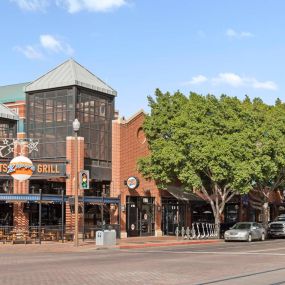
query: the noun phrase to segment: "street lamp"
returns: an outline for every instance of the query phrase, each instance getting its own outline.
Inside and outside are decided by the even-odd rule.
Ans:
[[[75,216],[75,220],[74,239],[74,246],[78,247],[79,244],[78,239],[78,132],[80,128],[80,123],[77,118],[73,121],[73,129],[75,136],[75,179],[75,190],[74,194],[75,196],[74,200]]]

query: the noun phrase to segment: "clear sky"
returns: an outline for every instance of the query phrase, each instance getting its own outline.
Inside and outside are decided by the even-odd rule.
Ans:
[[[73,58],[118,91],[116,106],[122,116],[129,117],[142,108],[149,112],[147,95],[153,95],[155,88],[159,88],[163,91],[174,91],[179,90],[187,94],[192,91],[204,94],[212,93],[216,95],[225,94],[242,98],[247,94],[252,98],[259,97],[269,104],[273,104],[278,97],[285,102],[285,82],[284,78],[285,56],[285,0],[280,0],[0,0],[0,7],[0,68],[0,85],[5,85],[30,81],[35,79],[69,58]]]

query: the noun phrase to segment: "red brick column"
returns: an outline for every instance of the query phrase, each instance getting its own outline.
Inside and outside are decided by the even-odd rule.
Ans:
[[[121,234],[121,238],[127,238],[127,232],[126,225],[127,227],[126,218],[127,207],[126,200],[126,192],[122,192],[121,195],[121,206],[122,206],[120,222]]]
[[[18,202],[17,202],[13,204],[13,225],[15,228],[22,229],[27,229],[29,225],[29,218],[28,213],[24,213],[23,209],[24,207],[24,203]]]
[[[66,157],[68,162],[66,169],[66,173],[69,178],[66,179],[66,195],[75,195],[75,174],[84,169],[84,137],[78,137],[78,158],[75,157],[75,137],[66,137]],[[66,225],[68,230],[74,230],[75,214],[70,212],[70,206],[68,202],[66,204]],[[82,214],[79,214],[79,232],[81,231],[83,220]],[[75,158],[78,162],[78,168],[76,172],[75,165]],[[82,190],[78,190],[78,195],[82,196]]]
[[[29,224],[29,217],[28,213],[24,213],[23,209],[24,207],[24,203],[14,203],[13,210],[13,224],[15,227],[23,229],[24,228],[28,228]],[[23,181],[19,181],[14,179],[13,182],[13,193],[16,194],[28,194],[29,192],[29,180]],[[14,147],[14,157],[18,156],[22,154],[23,155],[28,156],[28,151],[27,142],[15,142]],[[18,139],[21,139],[25,137],[25,133],[22,133],[18,135]]]
[[[162,236],[161,224],[162,220],[162,203],[161,194],[159,190],[158,190],[156,191],[155,192],[155,236]]]

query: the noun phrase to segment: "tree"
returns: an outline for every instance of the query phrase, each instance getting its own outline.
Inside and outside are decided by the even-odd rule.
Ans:
[[[179,92],[173,94],[167,93],[163,94],[160,90],[156,90],[155,99],[148,97],[151,110],[151,114],[145,117],[144,130],[150,149],[150,155],[139,160],[138,165],[139,169],[144,176],[154,179],[160,188],[166,189],[168,184],[179,184],[188,191],[198,192],[206,200],[210,203],[219,235],[221,217],[226,203],[235,195],[241,193],[247,193],[252,187],[252,170],[247,161],[253,159],[252,142],[247,138],[251,136],[251,126],[254,119],[251,112],[251,102],[247,100],[243,101],[223,95],[219,99],[212,95],[204,96],[193,93],[187,98]]]
[[[278,100],[276,100],[275,106],[269,106],[265,104],[260,100],[254,100],[251,106],[254,118],[254,122],[252,126],[253,130],[253,134],[251,138],[254,151],[254,157],[250,162],[252,170],[253,192],[254,197],[251,205],[255,208],[260,210],[263,214],[263,223],[266,228],[268,224],[268,205],[270,193],[284,187],[285,177],[285,104]]]

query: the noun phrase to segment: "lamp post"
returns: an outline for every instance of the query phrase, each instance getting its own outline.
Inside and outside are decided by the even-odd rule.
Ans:
[[[79,244],[78,239],[78,134],[77,136],[80,127],[80,123],[77,118],[73,121],[73,129],[75,136],[75,164],[75,190],[74,194],[75,198],[74,199],[75,217],[75,221],[74,238],[74,246],[78,247]]]

